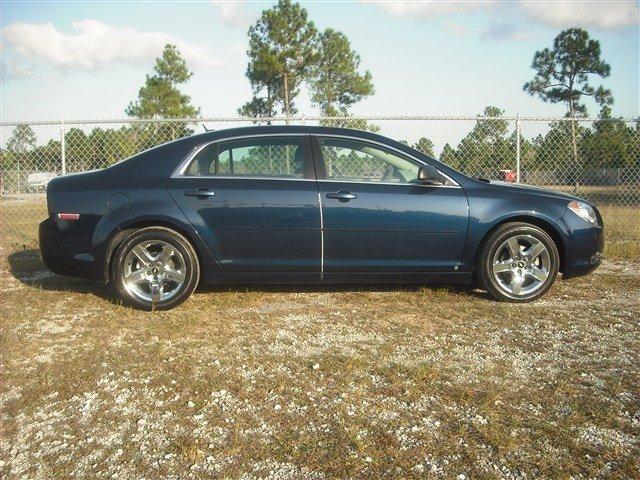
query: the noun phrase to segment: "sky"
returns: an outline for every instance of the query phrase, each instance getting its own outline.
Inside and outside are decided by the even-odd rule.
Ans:
[[[488,105],[499,106],[509,115],[542,116],[564,115],[565,107],[546,103],[523,92],[522,85],[533,77],[531,62],[535,51],[552,45],[553,39],[564,27],[584,27],[601,45],[603,58],[612,66],[610,78],[593,78],[593,83],[611,89],[615,99],[613,114],[628,117],[640,117],[640,18],[638,1],[513,0],[439,1],[407,1],[381,2],[363,0],[355,1],[300,1],[319,30],[331,27],[345,33],[361,57],[361,68],[372,72],[375,94],[354,106],[350,112],[357,115],[477,115]],[[252,96],[246,73],[247,29],[274,1],[126,2],[38,2],[2,0],[0,30],[1,46],[0,115],[3,121],[125,118],[124,108],[136,95],[166,42],[177,44],[194,75],[182,88],[206,117],[235,116],[238,108]],[[295,101],[299,111],[308,116],[319,114],[304,90]],[[599,107],[587,100],[589,114],[596,116]]]

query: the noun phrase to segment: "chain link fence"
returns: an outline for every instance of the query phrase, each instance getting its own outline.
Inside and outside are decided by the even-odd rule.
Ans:
[[[623,214],[640,216],[640,119],[493,117],[353,117],[345,118],[295,117],[260,120],[245,118],[212,118],[173,120],[130,120],[23,122],[0,123],[0,236],[8,242],[30,244],[35,241],[37,223],[46,216],[46,183],[56,176],[103,168],[153,146],[209,129],[216,130],[255,124],[297,124],[335,126],[370,130],[403,142],[471,176],[510,182],[520,182],[568,192],[593,201],[600,206],[621,207]],[[266,163],[283,160],[261,154],[260,159]],[[274,166],[265,164],[265,172]],[[360,172],[364,177],[371,172]]]

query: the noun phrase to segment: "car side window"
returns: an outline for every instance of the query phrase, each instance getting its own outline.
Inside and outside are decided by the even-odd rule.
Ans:
[[[418,163],[388,150],[367,142],[353,139],[328,137],[320,139],[320,148],[326,171],[327,180],[381,183],[406,183],[416,181],[419,167]]]
[[[234,176],[300,178],[304,178],[304,147],[302,137],[297,136],[291,137],[273,137],[240,139],[217,142],[207,145],[196,154],[184,175],[193,176]]]

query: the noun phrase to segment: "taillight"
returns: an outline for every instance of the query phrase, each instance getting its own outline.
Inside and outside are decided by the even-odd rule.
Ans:
[[[80,218],[78,213],[58,213],[57,216],[59,220],[66,221],[76,221]]]

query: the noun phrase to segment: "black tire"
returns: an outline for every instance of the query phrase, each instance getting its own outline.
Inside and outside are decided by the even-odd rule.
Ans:
[[[552,286],[557,276],[560,262],[558,249],[553,239],[542,229],[532,224],[521,222],[512,222],[500,226],[483,241],[476,258],[476,275],[480,286],[484,289],[495,299],[501,301],[520,303],[532,301],[544,295]],[[529,294],[514,295],[501,286],[494,275],[493,268],[494,255],[504,242],[518,235],[531,236],[540,241],[547,249],[549,260],[548,276],[539,288]]]
[[[200,278],[200,267],[197,255],[191,243],[183,236],[174,230],[164,227],[155,226],[139,229],[126,238],[117,249],[112,265],[111,274],[112,283],[118,295],[124,303],[135,308],[145,310],[170,310],[183,302],[190,296],[197,286]],[[154,242],[154,241],[167,243],[180,253],[180,258],[184,263],[184,280],[182,284],[175,287],[177,293],[165,300],[155,301],[142,299],[128,290],[125,284],[124,276],[127,266],[127,258],[132,250],[144,242]]]

